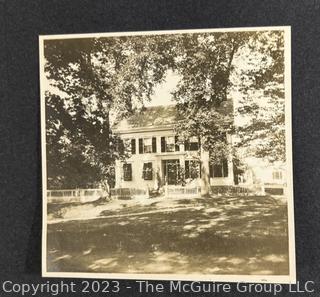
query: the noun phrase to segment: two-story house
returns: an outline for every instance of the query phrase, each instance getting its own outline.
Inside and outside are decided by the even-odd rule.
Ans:
[[[154,189],[158,189],[165,185],[187,185],[192,184],[196,186],[201,186],[201,174],[206,171],[209,178],[209,185],[233,185],[234,182],[232,161],[231,157],[218,164],[210,165],[208,152],[202,150],[197,137],[192,137],[182,142],[174,132],[174,125],[178,119],[175,105],[161,106],[148,107],[119,122],[115,127],[115,131],[123,140],[130,156],[125,162],[121,161],[116,161],[115,172],[116,188]],[[227,140],[231,142],[231,137],[227,135]]]

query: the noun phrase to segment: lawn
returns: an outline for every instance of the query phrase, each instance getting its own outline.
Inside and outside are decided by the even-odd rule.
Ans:
[[[221,197],[190,199],[149,199],[145,201],[114,201],[83,205],[70,205],[49,207],[48,242],[48,271],[73,272],[145,273],[206,274],[231,274],[288,275],[288,268],[287,206],[269,197]]]

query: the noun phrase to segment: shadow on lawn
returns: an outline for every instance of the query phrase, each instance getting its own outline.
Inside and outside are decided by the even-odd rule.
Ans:
[[[141,211],[141,207],[122,210],[127,216],[81,221],[72,221],[48,225],[48,271],[99,272],[154,273],[182,273],[221,274],[274,274],[281,275],[288,274],[288,254],[287,213],[286,206],[276,204],[271,199],[261,200],[254,198],[225,198],[221,197],[216,199],[196,199],[191,202],[177,201],[178,208],[152,213],[147,212],[158,209],[159,205],[155,204],[143,209],[146,213],[134,215]],[[193,208],[180,209],[184,204]]]

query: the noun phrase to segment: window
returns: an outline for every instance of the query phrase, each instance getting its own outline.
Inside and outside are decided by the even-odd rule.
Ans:
[[[282,180],[282,172],[278,170],[279,171],[274,171],[272,174],[273,179],[276,180]]]
[[[188,179],[195,179],[201,176],[201,169],[200,162],[195,160],[186,160],[185,163],[185,178]]]
[[[152,151],[152,139],[150,138],[144,138],[143,141],[143,152],[146,153],[151,153]]]
[[[125,163],[124,165],[123,163],[123,171],[124,181],[132,181],[132,164]]]
[[[135,139],[131,139],[131,152],[132,154],[136,154],[136,140]]]
[[[161,137],[161,152],[170,152],[179,151],[178,137],[176,136],[168,136],[166,137]]]
[[[151,180],[153,179],[153,175],[152,162],[147,162],[149,163],[144,163],[143,166],[143,179],[146,180]]]
[[[224,159],[221,163],[211,164],[209,164],[210,172],[210,177],[214,178],[221,177],[228,177],[228,163],[227,159]]]
[[[136,139],[125,138],[127,139],[122,139],[119,147],[119,151],[124,153],[128,153],[134,154],[136,153],[135,140]]]
[[[148,138],[140,138],[139,141],[139,154],[146,153],[156,153],[156,137]]]
[[[185,151],[195,151],[199,150],[199,142],[198,137],[195,136],[190,138],[186,140],[185,141]]]
[[[175,138],[172,136],[168,136],[170,137],[166,137],[165,140],[165,146],[166,152],[173,152],[175,149]]]

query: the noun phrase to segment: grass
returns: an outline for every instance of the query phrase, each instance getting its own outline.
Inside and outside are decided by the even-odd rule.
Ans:
[[[288,255],[287,210],[286,206],[278,204],[272,199],[267,197],[214,197],[205,199],[195,199],[157,200],[146,205],[124,203],[118,208],[108,211],[108,204],[95,219],[81,220],[69,220],[48,224],[48,271],[77,272],[147,273],[173,273],[190,274],[194,273],[209,274],[256,274],[265,275],[269,274],[284,275],[288,274]],[[60,207],[58,212],[62,213],[67,211]]]

